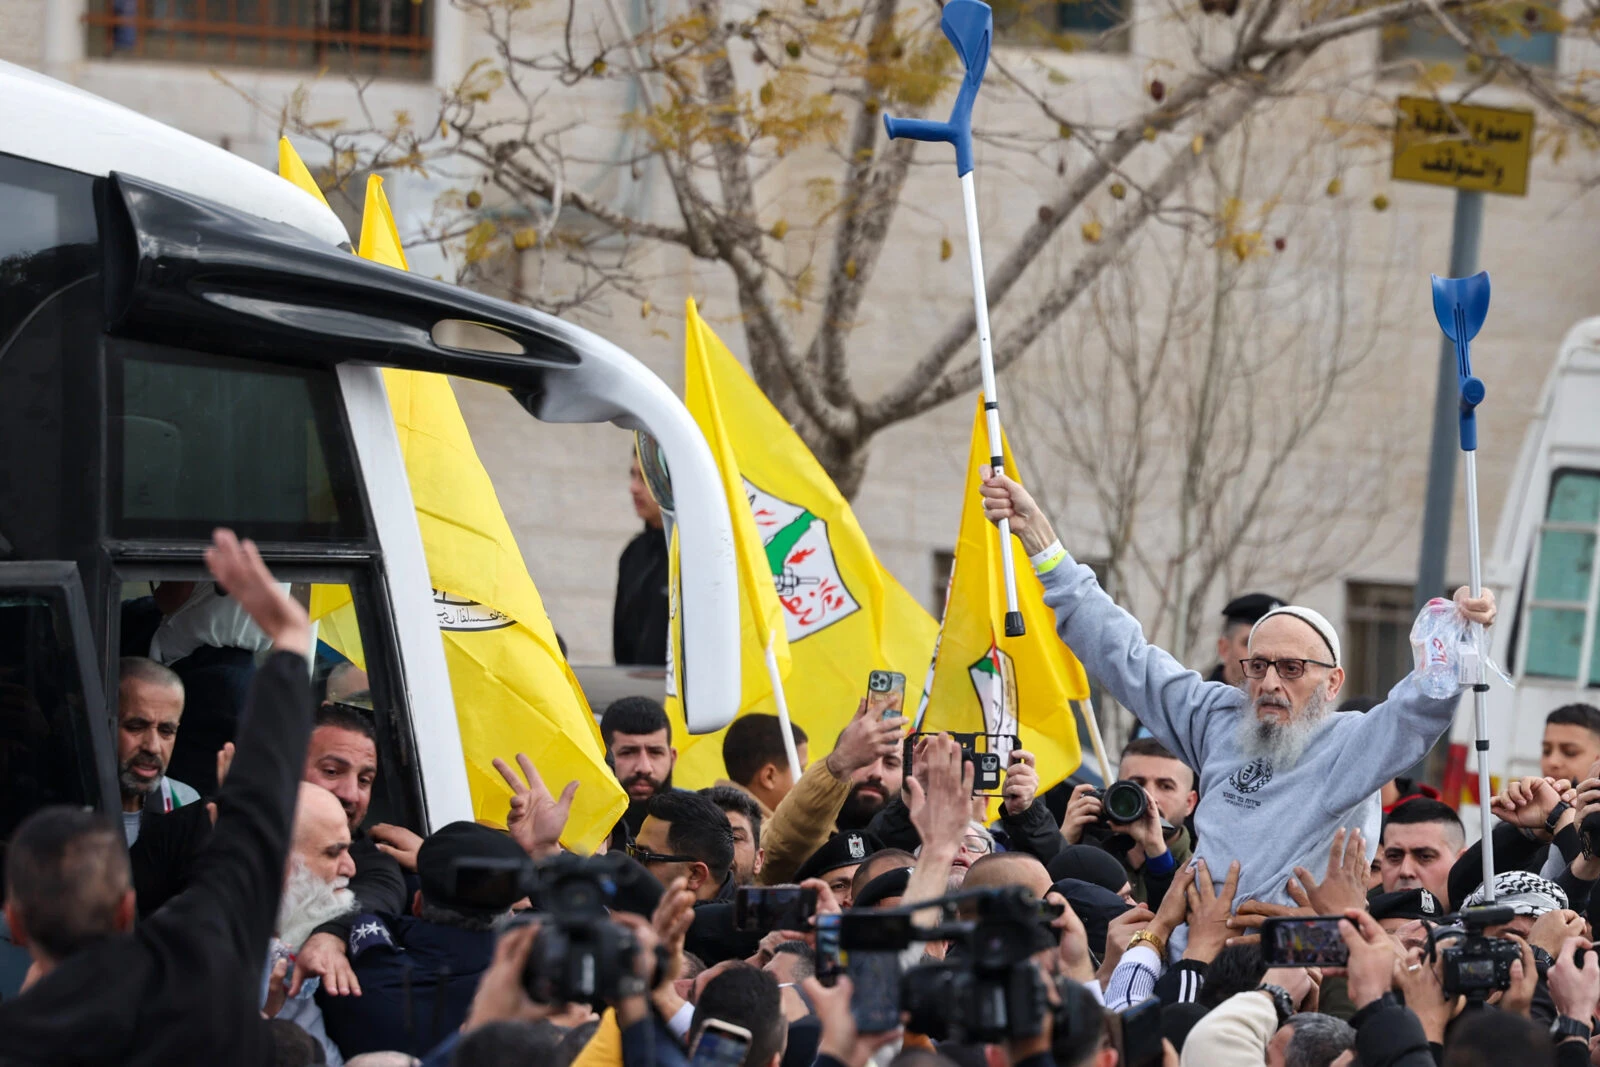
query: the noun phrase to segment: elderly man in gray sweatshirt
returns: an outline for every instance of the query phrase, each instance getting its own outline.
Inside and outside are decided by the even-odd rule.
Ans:
[[[1236,903],[1249,899],[1292,905],[1286,887],[1296,865],[1320,871],[1338,829],[1360,829],[1371,853],[1379,839],[1381,786],[1417,762],[1450,727],[1459,694],[1441,700],[1425,697],[1412,677],[1400,680],[1383,703],[1364,714],[1334,714],[1343,679],[1337,633],[1324,617],[1308,608],[1284,607],[1265,615],[1252,632],[1242,687],[1208,681],[1144,639],[1139,623],[1102,592],[1090,570],[1067,555],[1034,500],[1017,482],[991,472],[982,489],[987,518],[996,522],[1004,517],[1028,554],[1056,618],[1058,633],[1090,673],[1165,745],[1198,771],[1201,800],[1195,814],[1199,843],[1197,854],[1218,877],[1236,859],[1241,865]],[[1496,616],[1492,593],[1472,599],[1463,588],[1454,599],[1467,618],[1488,626]]]

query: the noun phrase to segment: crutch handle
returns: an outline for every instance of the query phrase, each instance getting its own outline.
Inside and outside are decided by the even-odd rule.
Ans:
[[[949,0],[944,7],[940,26],[963,63],[965,74],[949,120],[945,122],[917,119],[895,119],[885,115],[886,132],[891,139],[903,137],[921,141],[943,141],[955,145],[958,176],[964,176],[973,170],[972,151],[971,112],[985,72],[991,44],[993,24],[992,11],[982,0]]]

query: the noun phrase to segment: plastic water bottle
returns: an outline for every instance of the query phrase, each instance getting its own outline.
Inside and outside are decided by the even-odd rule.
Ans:
[[[1445,699],[1457,694],[1461,685],[1460,648],[1464,626],[1453,602],[1436,597],[1426,604],[1413,625],[1410,637],[1418,686],[1423,694],[1434,699]]]

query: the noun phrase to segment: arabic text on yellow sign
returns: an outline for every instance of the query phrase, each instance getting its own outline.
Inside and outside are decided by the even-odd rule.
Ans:
[[[1402,97],[1398,100],[1393,147],[1392,178],[1506,195],[1526,196],[1535,115],[1529,111],[1462,105],[1447,106],[1426,98]]]

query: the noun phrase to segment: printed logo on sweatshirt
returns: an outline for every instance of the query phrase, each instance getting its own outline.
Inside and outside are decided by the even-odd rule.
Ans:
[[[1234,773],[1229,780],[1229,784],[1241,793],[1248,794],[1257,792],[1272,779],[1273,774],[1270,762],[1264,758],[1257,758]]]

